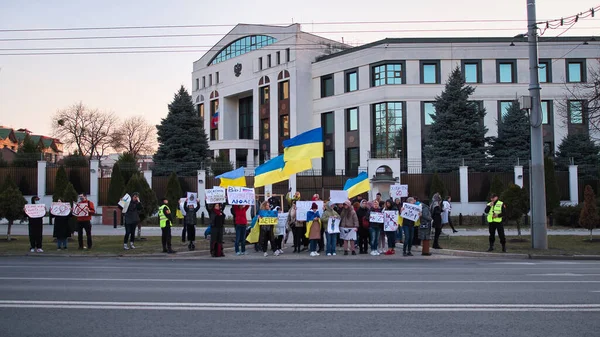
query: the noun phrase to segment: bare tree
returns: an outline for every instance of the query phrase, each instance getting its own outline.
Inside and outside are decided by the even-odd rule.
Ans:
[[[141,116],[134,116],[126,119],[120,126],[113,140],[112,146],[115,150],[128,152],[132,154],[136,157],[143,154],[149,154],[155,152],[156,146],[156,127],[148,122]]]
[[[118,119],[113,113],[105,112],[101,112],[97,110],[91,110],[88,116],[89,120],[87,131],[84,134],[84,139],[88,149],[88,155],[93,159],[100,159],[108,149],[110,149],[113,142],[113,137],[117,136]]]

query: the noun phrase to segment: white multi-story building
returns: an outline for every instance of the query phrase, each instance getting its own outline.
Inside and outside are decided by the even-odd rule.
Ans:
[[[352,174],[360,169],[379,165],[378,159],[388,158],[395,177],[401,170],[419,171],[422,164],[422,145],[431,123],[430,115],[435,113],[432,102],[442,91],[446,80],[453,69],[460,66],[467,83],[477,88],[471,100],[478,102],[487,112],[484,122],[488,129],[488,136],[497,135],[497,124],[510,102],[521,96],[528,95],[529,78],[527,41],[523,39],[490,37],[476,38],[401,38],[385,39],[355,48],[301,31],[299,24],[286,27],[251,25],[238,25],[194,65],[192,77],[194,98],[200,115],[204,117],[206,130],[210,130],[210,148],[240,165],[251,167],[283,152],[282,141],[312,128],[323,126],[325,147],[324,158],[313,162],[314,167],[326,175],[342,171]],[[540,40],[539,49],[542,98],[544,141],[547,151],[554,151],[566,135],[577,132],[589,132],[585,111],[585,102],[568,100],[567,89],[591,76],[589,68],[597,65],[598,48],[592,37],[557,37]],[[399,134],[398,140],[390,141],[389,133]],[[568,106],[565,114],[557,107]]]

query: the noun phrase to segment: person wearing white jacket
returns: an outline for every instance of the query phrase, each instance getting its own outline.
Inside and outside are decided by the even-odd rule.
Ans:
[[[447,196],[445,201],[443,201],[442,206],[442,229],[446,224],[450,225],[450,226],[453,231],[453,233],[457,233],[458,232],[454,227],[451,221],[451,213],[452,209],[451,200],[451,196]]]

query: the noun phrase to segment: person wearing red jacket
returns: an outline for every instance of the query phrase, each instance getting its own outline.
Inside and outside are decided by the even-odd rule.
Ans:
[[[79,249],[81,250],[85,248],[83,244],[83,230],[85,229],[87,241],[87,249],[91,249],[92,247],[91,219],[91,216],[95,214],[95,208],[94,203],[88,200],[86,194],[82,194],[80,197],[80,201],[79,204],[87,204],[88,208],[88,216],[77,216],[78,228],[78,239]]]
[[[233,205],[232,210],[234,217],[235,228],[236,234],[235,245],[235,249],[236,255],[246,255],[245,243],[246,241],[246,228],[248,223],[247,216],[247,211],[250,206],[248,205]],[[239,249],[241,244],[241,250]]]

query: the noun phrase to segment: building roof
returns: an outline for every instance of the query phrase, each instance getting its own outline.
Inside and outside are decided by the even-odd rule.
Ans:
[[[11,133],[13,133],[13,130],[9,128],[0,128],[0,139],[5,139],[9,137],[10,137]]]
[[[26,134],[25,132],[16,131],[15,134],[15,136],[18,142],[22,142],[25,138]]]
[[[330,55],[325,55],[317,58],[315,63],[359,51],[382,45],[391,44],[430,44],[434,43],[441,44],[466,43],[500,43],[523,42],[527,42],[527,38],[501,37],[434,37],[430,38],[388,38],[377,41],[341,51]],[[541,43],[548,42],[556,43],[567,42],[580,42],[595,41],[594,36],[567,36],[562,36],[560,37],[540,37],[538,41]]]

